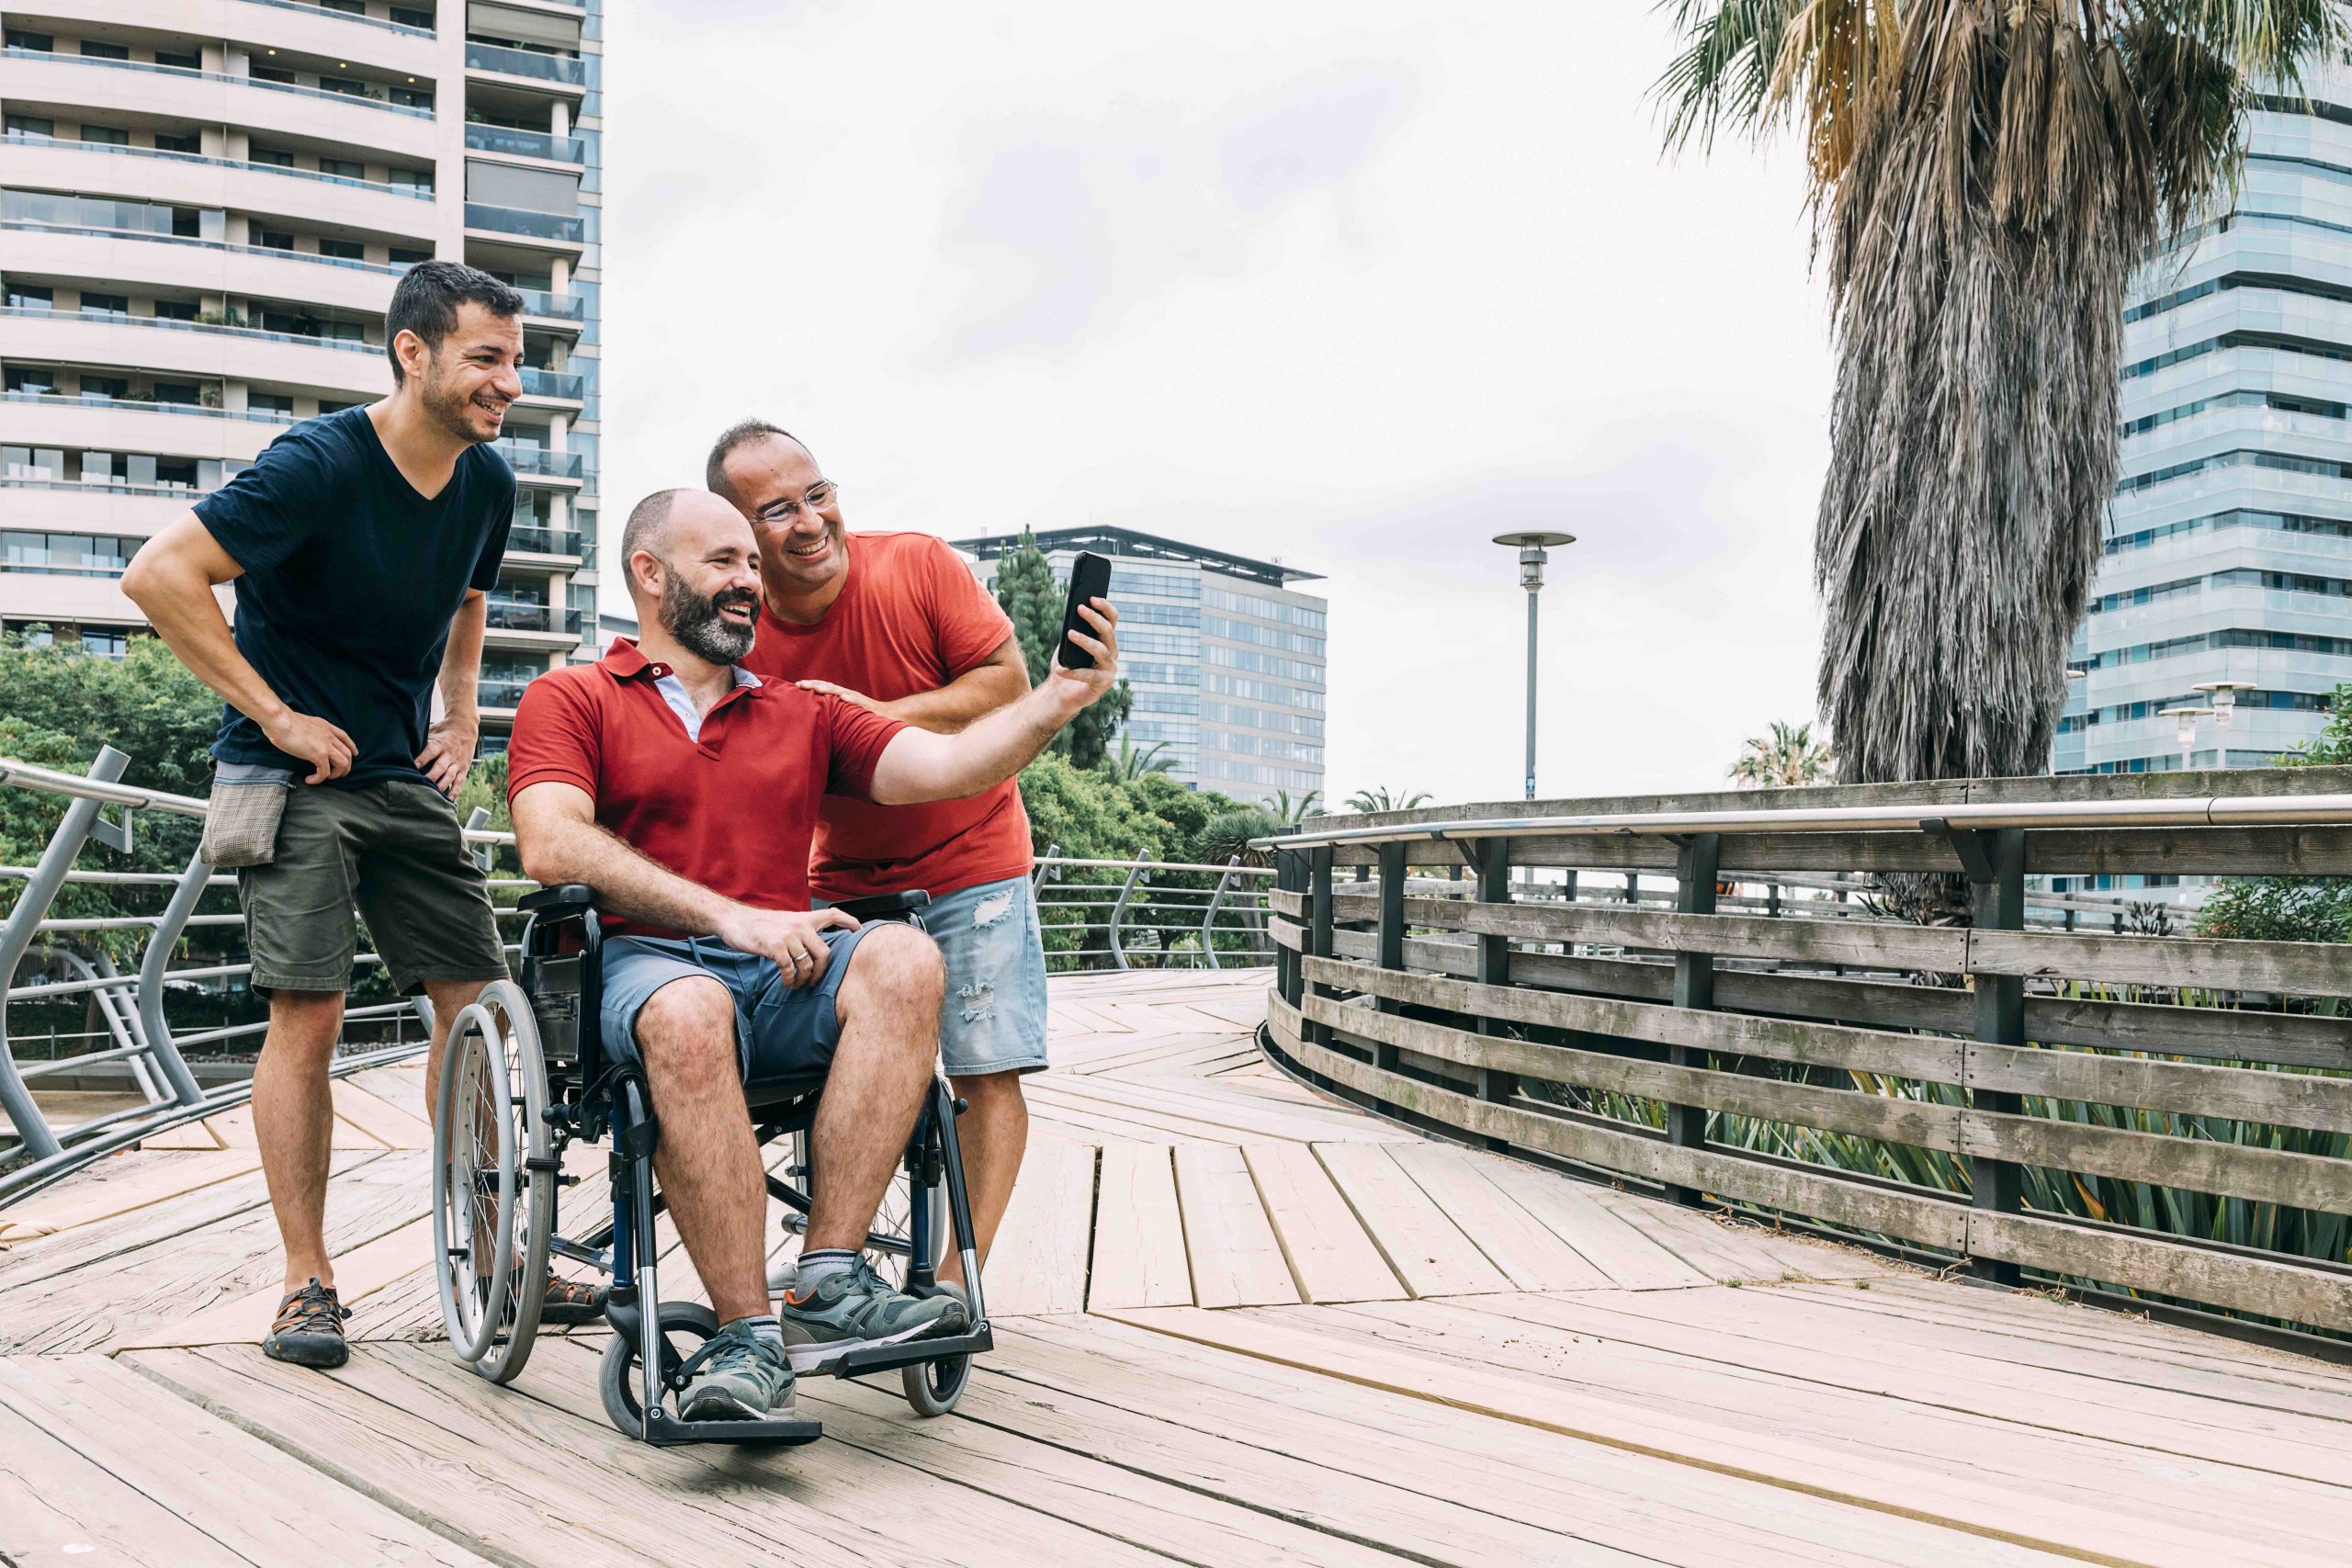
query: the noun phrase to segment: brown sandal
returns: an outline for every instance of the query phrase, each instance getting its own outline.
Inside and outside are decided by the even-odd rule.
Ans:
[[[606,1292],[602,1288],[587,1285],[549,1273],[543,1295],[540,1317],[541,1323],[560,1326],[570,1326],[601,1321],[604,1311]]]

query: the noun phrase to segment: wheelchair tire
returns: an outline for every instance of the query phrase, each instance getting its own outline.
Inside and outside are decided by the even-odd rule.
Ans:
[[[634,1336],[615,1335],[605,1348],[600,1370],[599,1385],[604,1407],[611,1423],[627,1437],[642,1438],[644,1431],[643,1407],[638,1392],[640,1385],[639,1345]],[[686,1354],[717,1335],[720,1326],[712,1310],[699,1304],[686,1302],[665,1302],[660,1305],[658,1322],[666,1348],[671,1332],[692,1337]],[[684,1353],[676,1356],[683,1364]]]
[[[551,1165],[552,1134],[544,1118],[548,1091],[537,1025],[524,993],[511,982],[495,982],[453,1020],[437,1091],[433,1160],[435,1260],[445,1326],[458,1358],[494,1383],[510,1382],[526,1365],[538,1327],[558,1183]],[[494,1213],[484,1215],[486,1187],[494,1179],[497,1200]],[[478,1255],[486,1243],[492,1252],[487,1274]],[[461,1130],[459,1106],[475,1106]],[[462,1247],[452,1246],[453,1235],[466,1237]]]
[[[927,1418],[944,1416],[955,1408],[968,1382],[971,1356],[958,1355],[931,1362],[911,1364],[902,1368],[902,1387],[910,1405],[917,1416]]]

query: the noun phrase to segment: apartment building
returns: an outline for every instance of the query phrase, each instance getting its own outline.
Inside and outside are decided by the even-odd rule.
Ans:
[[[525,292],[526,388],[498,446],[519,478],[515,523],[490,614],[481,686],[486,750],[501,748],[523,683],[593,648],[596,624],[601,0],[42,0],[0,13],[0,626],[74,639],[94,653],[119,652],[143,625],[118,581],[138,544],[246,464],[291,423],[387,394],[384,314],[400,274],[426,258],[461,259]]]
[[[1120,612],[1121,666],[1135,695],[1124,733],[1138,750],[1159,745],[1176,778],[1253,803],[1285,791],[1293,797],[1323,789],[1327,601],[1290,586],[1319,576],[1275,562],[1228,554],[1126,528],[1096,526],[1040,531],[1034,537],[1064,584],[1076,554],[1091,551],[1112,561],[1111,594]],[[1016,535],[955,541],[955,547],[977,558],[976,573],[991,587],[1001,558],[1021,542]]]

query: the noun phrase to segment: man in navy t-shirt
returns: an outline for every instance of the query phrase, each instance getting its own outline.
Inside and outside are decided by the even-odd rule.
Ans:
[[[399,991],[433,999],[432,1085],[451,1019],[506,968],[481,872],[465,852],[451,796],[473,762],[486,591],[495,583],[515,500],[513,472],[489,446],[521,389],[523,299],[495,277],[438,260],[412,267],[395,290],[385,325],[396,387],[386,400],[305,421],[277,438],[253,465],[141,548],[122,583],[178,658],[224,698],[204,856],[235,871],[250,932],[253,989],[270,998],[270,1025],[254,1081],[253,1107],[265,1171],[287,1256],[286,1296],[266,1351],[305,1365],[338,1366],[348,1355],[322,1232],[332,1111],[328,1075],[356,948],[356,903]],[[233,631],[213,592],[234,583]]]

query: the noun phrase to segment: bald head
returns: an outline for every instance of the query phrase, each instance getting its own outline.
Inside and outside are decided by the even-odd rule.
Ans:
[[[627,521],[622,540],[622,557],[625,563],[641,550],[660,558],[665,554],[672,515],[680,498],[699,493],[684,488],[673,488],[652,492],[639,502],[632,510]]]
[[[741,510],[747,510],[742,493],[729,473],[729,460],[738,452],[773,440],[788,444],[813,465],[814,459],[805,444],[781,427],[755,417],[739,422],[723,432],[714,443],[706,463],[706,486]]]
[[[761,595],[757,547],[749,525],[731,505],[707,491],[680,487],[653,493],[632,509],[623,535],[625,570],[642,630],[657,627],[680,649],[711,663],[727,664],[741,658],[752,645]],[[655,652],[661,639],[644,642],[650,657],[670,657]]]

